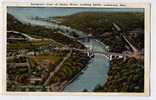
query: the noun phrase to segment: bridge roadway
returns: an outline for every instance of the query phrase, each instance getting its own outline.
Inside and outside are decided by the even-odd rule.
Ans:
[[[120,56],[125,57],[129,55],[127,54],[120,53],[108,52],[97,51],[90,49],[82,49],[74,48],[65,47],[61,48],[56,48],[58,49],[54,48],[54,49],[59,50],[63,50],[61,51],[66,50],[74,50],[86,53],[91,53],[97,55],[95,54],[99,54],[103,56]],[[8,59],[6,60],[13,59],[15,56],[11,56],[6,58]],[[16,57],[18,56],[22,56],[23,55],[24,56],[24,54],[18,54],[20,55],[16,55]],[[28,55],[26,54],[25,54],[26,57]],[[28,53],[28,52],[27,51],[27,53]]]
[[[106,56],[122,56],[123,57],[124,55],[124,57],[129,55],[128,54],[116,53],[111,52],[107,52],[97,51],[89,49],[80,49],[74,48],[70,48],[66,47],[68,48],[59,48],[59,50],[72,50],[70,49],[75,50],[77,50],[82,52],[91,53],[98,54]],[[35,39],[33,38],[32,38],[24,33],[19,32],[15,31],[8,31],[6,32],[11,32],[24,35],[26,37],[31,40],[31,39]],[[94,37],[96,36],[92,37],[94,36],[84,36],[86,37],[81,37],[77,39],[84,39],[89,38],[87,39],[94,38],[98,38],[101,36]],[[7,59],[12,59],[15,57],[13,56],[9,56],[11,57],[7,57]],[[20,54],[18,55],[16,56],[18,56],[22,55]]]

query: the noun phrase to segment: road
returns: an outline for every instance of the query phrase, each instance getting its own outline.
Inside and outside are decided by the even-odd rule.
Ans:
[[[123,34],[122,36],[127,43],[128,43],[131,48],[132,48],[133,52],[138,52],[138,51],[128,40]]]
[[[128,45],[132,48],[133,52],[138,52],[138,51],[129,41],[123,34],[121,31],[121,28],[115,23],[113,23],[113,25],[116,29],[119,33],[120,32],[121,35],[124,39],[127,44],[128,42]]]
[[[37,39],[30,36],[24,33],[16,31],[7,31],[7,33],[10,33],[19,34],[23,36],[29,41],[41,41],[41,39]],[[23,40],[23,37],[21,38],[12,37],[7,39],[14,40]]]
[[[53,77],[56,72],[58,72],[58,71],[67,59],[71,56],[72,52],[72,48],[70,51],[66,56],[66,57],[63,58],[63,59],[57,66],[54,70],[55,71],[52,71],[47,79],[44,84],[46,86],[49,82],[52,77]]]

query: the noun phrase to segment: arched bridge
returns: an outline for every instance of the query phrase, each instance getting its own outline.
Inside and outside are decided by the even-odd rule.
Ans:
[[[103,51],[98,51],[91,49],[85,49],[71,48],[59,48],[59,50],[68,50],[73,49],[71,50],[79,51],[85,53],[87,53],[88,56],[92,56],[97,55],[105,56],[107,59],[112,60],[114,58],[125,58],[129,55],[125,53],[118,53]]]

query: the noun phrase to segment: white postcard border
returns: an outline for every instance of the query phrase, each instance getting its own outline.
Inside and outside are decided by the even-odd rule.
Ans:
[[[3,47],[2,56],[2,64],[1,62],[2,70],[2,80],[1,78],[2,84],[2,95],[21,95],[25,96],[40,95],[49,95],[47,96],[54,95],[90,95],[105,96],[103,95],[112,96],[120,95],[127,96],[149,96],[150,92],[150,87],[149,89],[150,82],[149,84],[150,74],[150,36],[150,4],[148,3],[97,3],[99,4],[103,4],[100,6],[93,6],[93,3],[87,3],[91,5],[79,5],[82,3],[76,3],[79,4],[75,6],[73,5],[69,5],[72,3],[56,2],[59,4],[55,5],[52,5],[57,3],[53,2],[41,2],[37,1],[39,2],[3,2],[3,35],[2,33],[3,38],[2,49]],[[6,27],[7,21],[6,23],[7,6],[11,6],[26,7],[90,7],[107,8],[144,8],[145,24],[145,54],[144,58],[145,62],[144,67],[145,72],[144,87],[144,93],[125,93],[119,92],[121,93],[103,92],[10,92],[6,91]],[[39,3],[42,5],[37,5],[37,3]],[[84,4],[83,2],[82,4]]]

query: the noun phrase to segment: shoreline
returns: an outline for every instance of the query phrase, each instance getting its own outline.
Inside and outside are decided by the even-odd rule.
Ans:
[[[88,61],[88,62],[85,66],[85,67],[80,70],[77,74],[72,77],[74,78],[72,78],[64,84],[63,88],[63,92],[65,88],[69,85],[75,80],[79,78],[78,77],[82,74],[83,74],[83,70],[84,72],[88,67],[88,63],[89,65],[91,58],[92,60],[92,56]]]

